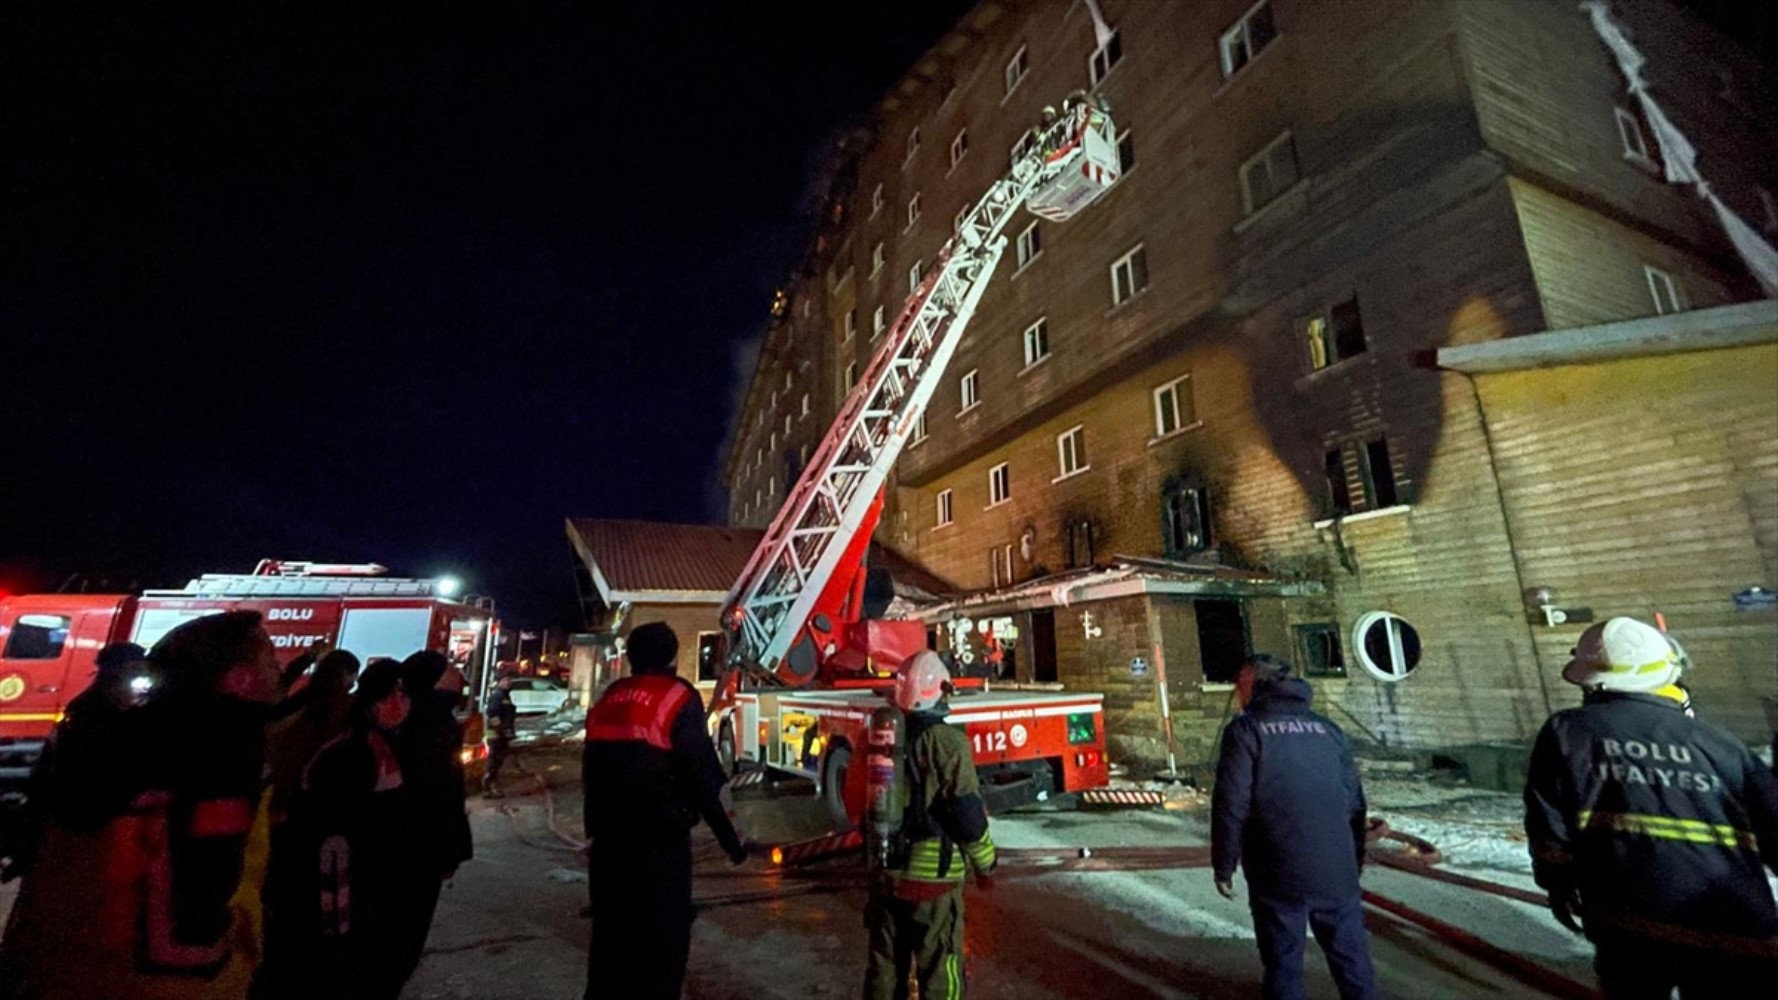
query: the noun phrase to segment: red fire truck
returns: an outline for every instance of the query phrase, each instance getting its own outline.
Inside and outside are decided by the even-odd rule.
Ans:
[[[258,611],[284,664],[321,642],[352,651],[363,660],[378,656],[403,657],[423,648],[443,652],[465,672],[474,693],[485,688],[497,622],[489,609],[451,600],[454,580],[392,578],[377,564],[333,564],[264,560],[249,574],[207,574],[176,590],[149,590],[138,596],[89,594],[0,595],[0,803],[21,801],[25,778],[67,703],[92,681],[97,651],[111,642],[133,642],[148,648],[179,624],[194,618],[229,610]],[[482,754],[479,719],[466,726],[465,765],[475,765]]]
[[[725,602],[721,619],[728,636],[728,666],[711,703],[716,739],[725,758],[815,778],[837,827],[848,830],[862,815],[866,789],[863,767],[851,767],[853,755],[862,751],[869,718],[906,658],[927,645],[926,626],[918,620],[878,620],[867,603],[865,553],[879,517],[888,476],[940,382],[1007,244],[1005,229],[1022,208],[1051,221],[1063,221],[1098,199],[1120,176],[1114,126],[1101,100],[1078,92],[1046,115],[1019,146],[1010,168],[960,220],[929,274],[915,288],[784,502]],[[948,719],[966,728],[991,807],[1105,785],[1108,779],[1100,694],[988,690],[985,681],[964,679]]]

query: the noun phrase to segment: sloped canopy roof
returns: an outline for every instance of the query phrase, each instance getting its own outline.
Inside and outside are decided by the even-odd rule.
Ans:
[[[610,519],[568,519],[566,529],[572,547],[591,578],[601,601],[609,606],[619,603],[720,603],[741,573],[764,534],[761,529]],[[873,543],[869,555],[872,564],[889,568],[898,593],[921,593],[930,598],[953,594],[957,588],[887,548]]]

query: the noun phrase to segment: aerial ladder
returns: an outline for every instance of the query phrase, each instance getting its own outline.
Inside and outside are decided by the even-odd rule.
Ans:
[[[727,668],[713,708],[744,674],[762,683],[794,688],[811,684],[846,646],[846,626],[862,599],[864,557],[881,508],[883,486],[949,364],[1007,245],[1005,228],[1022,206],[1046,221],[1065,221],[1098,198],[1120,176],[1115,134],[1109,112],[1094,96],[1076,93],[1027,136],[1021,154],[965,216],[928,275],[914,289],[857,384],[842,403],[833,424],[783,503],[724,603],[722,620],[729,637]]]
[[[906,302],[730,591],[720,612],[728,648],[709,711],[720,754],[736,768],[743,762],[814,779],[838,830],[853,829],[862,813],[864,768],[849,768],[852,752],[863,748],[863,722],[902,661],[927,645],[923,622],[877,620],[866,613],[866,554],[882,508],[884,484],[951,361],[1007,244],[1006,228],[1022,207],[1045,220],[1065,221],[1098,198],[1120,176],[1115,131],[1107,108],[1094,96],[1076,93],[1029,131],[1008,171],[972,206]],[[1101,694],[1049,692],[985,692],[977,679],[966,710],[951,714],[971,739],[978,771],[1004,806],[1104,785],[1108,779]]]

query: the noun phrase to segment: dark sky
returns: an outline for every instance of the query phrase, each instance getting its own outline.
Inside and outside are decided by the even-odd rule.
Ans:
[[[0,589],[53,588],[74,573],[111,585],[173,585],[201,571],[245,571],[261,556],[380,562],[416,576],[456,571],[526,625],[574,616],[564,516],[719,520],[713,487],[744,348],[761,330],[772,290],[804,244],[810,184],[836,131],[859,116],[968,5],[961,0],[859,4],[807,2],[485,4],[395,11],[358,3],[351,18],[323,17],[310,4],[265,3],[235,17],[0,12],[0,519]]]

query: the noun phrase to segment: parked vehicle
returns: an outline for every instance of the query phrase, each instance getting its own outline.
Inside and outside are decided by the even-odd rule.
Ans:
[[[551,677],[514,677],[511,682],[510,697],[519,714],[553,713],[561,709],[571,696],[567,686]]]

